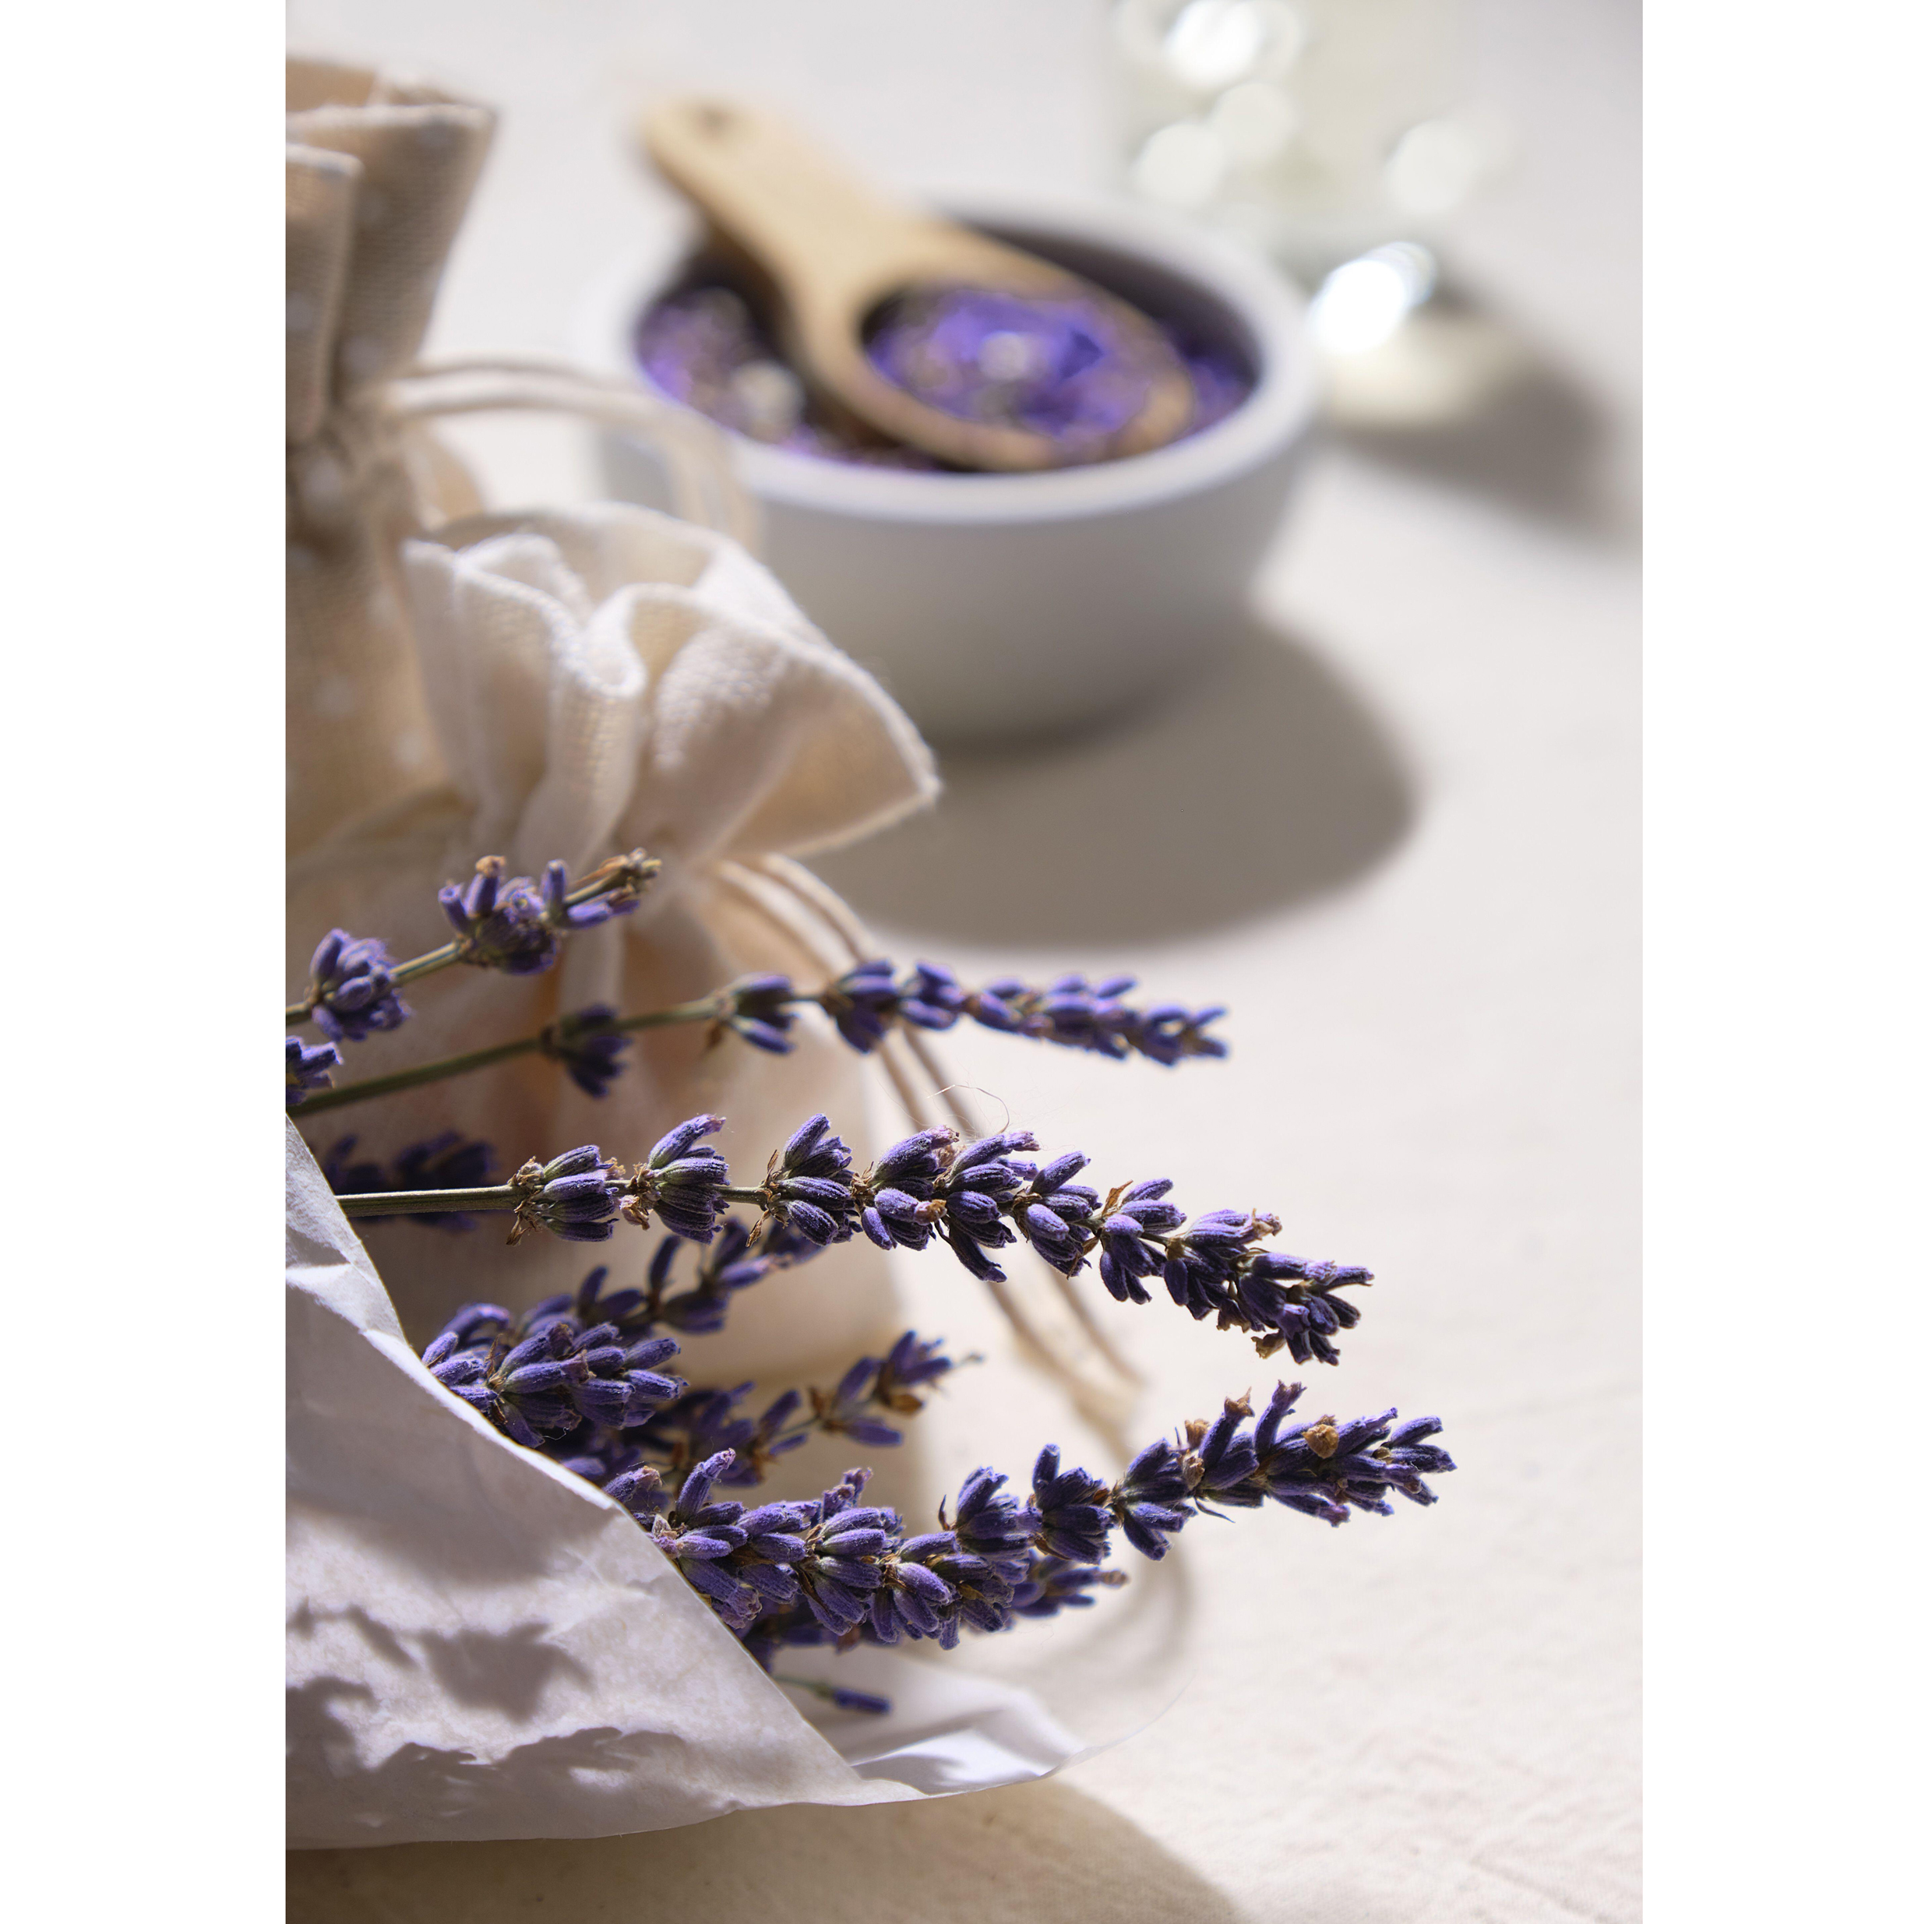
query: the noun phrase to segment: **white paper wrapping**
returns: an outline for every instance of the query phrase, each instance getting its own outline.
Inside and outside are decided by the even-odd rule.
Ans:
[[[840,1680],[893,1698],[891,1718],[829,1714],[816,1728],[756,1665],[629,1517],[594,1488],[509,1441],[435,1382],[407,1344],[381,1279],[292,1126],[287,1149],[289,1843],[298,1847],[611,1834],[670,1827],[738,1809],[791,1803],[862,1804],[975,1789],[1046,1775],[1082,1750],[1024,1690],[895,1651],[799,1652],[787,1669],[809,1676],[836,1661]]]

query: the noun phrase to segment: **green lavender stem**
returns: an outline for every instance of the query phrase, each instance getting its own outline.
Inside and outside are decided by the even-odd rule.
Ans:
[[[386,1191],[336,1196],[335,1200],[349,1217],[421,1214],[474,1214],[514,1210],[531,1193],[512,1185],[499,1185],[480,1188],[406,1191]],[[718,1192],[725,1201],[764,1207],[763,1192],[754,1187],[732,1186]]]
[[[553,1031],[554,1025],[531,1036],[313,1093],[302,1101],[298,1113],[304,1116],[460,1075],[524,1055],[544,1052]],[[622,1033],[717,1019],[722,1010],[722,997],[714,993],[664,1009],[600,1022],[582,1022],[574,1029],[576,1034]],[[815,999],[802,995],[792,999],[806,1002]]]

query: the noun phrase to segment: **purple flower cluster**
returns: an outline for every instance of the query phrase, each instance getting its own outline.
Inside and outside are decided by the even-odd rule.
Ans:
[[[816,1256],[823,1247],[796,1235],[788,1225],[773,1218],[754,1231],[738,1217],[728,1217],[719,1225],[714,1239],[700,1249],[693,1285],[674,1295],[668,1292],[679,1253],[689,1246],[676,1235],[665,1236],[656,1248],[647,1269],[646,1291],[622,1292],[639,1327],[668,1327],[689,1335],[713,1334],[724,1326],[732,1296],[777,1271]],[[594,1271],[591,1290],[605,1272]]]
[[[331,1042],[361,1041],[371,1034],[393,1030],[408,1019],[411,1011],[401,1000],[391,978],[394,961],[381,939],[359,939],[338,928],[330,932],[313,953],[305,1003],[309,1016]]]
[[[497,1305],[472,1305],[462,1310],[423,1352],[423,1361],[442,1385],[478,1410],[515,1441],[531,1450],[590,1425],[622,1429],[679,1397],[686,1387],[682,1380],[661,1373],[661,1365],[679,1351],[676,1341],[664,1337],[626,1344],[615,1324],[605,1321],[587,1325],[573,1313],[568,1298],[552,1300],[516,1320]]]
[[[848,1239],[853,1232],[854,1193],[851,1152],[841,1139],[830,1132],[828,1117],[821,1112],[804,1123],[771,1160],[760,1196],[769,1214],[787,1224],[797,1234],[820,1246]]]
[[[911,1330],[899,1337],[885,1358],[862,1358],[853,1364],[831,1393],[811,1392],[816,1428],[827,1432],[846,1436],[856,1443],[877,1447],[896,1447],[903,1441],[902,1432],[873,1412],[879,1410],[905,1417],[918,1413],[924,1405],[917,1391],[939,1382],[960,1364],[943,1353],[939,1341],[924,1341]]]
[[[685,1240],[708,1244],[716,1234],[730,1172],[715,1150],[701,1147],[703,1139],[723,1127],[723,1117],[705,1114],[687,1119],[661,1137],[627,1182],[623,1214],[641,1227],[654,1214],[665,1228]]]
[[[320,1158],[320,1166],[331,1191],[337,1196],[375,1194],[393,1191],[480,1187],[489,1183],[497,1163],[495,1152],[489,1143],[450,1131],[409,1147],[398,1154],[391,1170],[375,1161],[353,1160],[359,1138],[353,1134],[342,1137]],[[424,1226],[457,1233],[474,1228],[480,1219],[474,1214],[451,1212],[412,1214],[400,1218]],[[363,1223],[388,1221],[399,1218],[379,1215],[359,1217]]]
[[[723,1450],[698,1464],[703,1508],[682,1497],[666,1549],[763,1663],[784,1644],[930,1640],[950,1650],[964,1629],[1001,1632],[1021,1616],[1043,1616],[1091,1604],[1094,1590],[1125,1580],[1105,1565],[1116,1529],[1141,1554],[1158,1559],[1191,1515],[1274,1502],[1335,1524],[1356,1509],[1387,1515],[1391,1489],[1423,1504],[1436,1500],[1423,1478],[1454,1468],[1446,1452],[1428,1441],[1441,1427],[1433,1418],[1397,1425],[1394,1412],[1339,1425],[1332,1418],[1285,1427],[1301,1387],[1279,1385],[1257,1424],[1244,1400],[1228,1402],[1220,1418],[1186,1425],[1184,1447],[1162,1439],[1143,1450],[1115,1483],[1063,1465],[1055,1447],[1041,1451],[1024,1500],[999,1473],[983,1467],[966,1478],[949,1524],[942,1505],[939,1530],[908,1535],[897,1512],[862,1503],[869,1471],[857,1468],[816,1499],[728,1513],[707,1503],[714,1485],[732,1482],[737,1465]],[[652,1517],[665,1503],[662,1480],[653,1475],[608,1485],[629,1505],[641,1491]],[[722,1532],[694,1550],[687,1540],[691,1530]],[[688,1567],[693,1557],[710,1566],[700,1580]]]
[[[989,290],[950,288],[913,293],[891,304],[867,341],[868,357],[881,375],[933,407],[963,419],[1030,430],[1060,442],[1069,460],[1096,458],[1144,407],[1157,365],[1139,337],[1124,330],[1109,305],[1088,296],[1041,299]]]
[[[307,1092],[331,1087],[330,1072],[342,1064],[340,1051],[331,1044],[308,1045],[293,1034],[285,1038],[286,1073],[286,1107],[292,1110],[301,1104]]]
[[[862,964],[823,989],[816,999],[849,1045],[863,1054],[874,1049],[899,1020],[930,1031],[945,1031],[967,1016],[987,1028],[1120,1059],[1136,1052],[1168,1066],[1191,1057],[1225,1058],[1228,1045],[1205,1031],[1226,1011],[1217,1006],[1197,1010],[1170,1002],[1137,1010],[1123,999],[1136,986],[1135,978],[1122,974],[1091,983],[1078,973],[1063,975],[1039,988],[1006,977],[976,991],[964,986],[949,968],[919,961],[901,978],[889,960],[881,958]]]
[[[519,1195],[509,1240],[516,1242],[533,1226],[541,1225],[567,1240],[601,1241],[610,1238],[629,1193],[621,1170],[594,1145],[583,1145],[540,1165],[534,1158],[519,1169],[511,1182]]]
[[[753,1046],[769,1053],[788,1054],[793,1046],[789,1033],[795,1019],[791,1006],[799,1000],[789,977],[774,974],[759,974],[740,978],[718,992],[717,1024],[720,1030],[728,1030]]]
[[[636,908],[640,876],[629,872],[640,866],[634,858],[607,866],[613,876],[609,890],[590,899],[573,903],[565,864],[555,861],[547,865],[541,883],[527,877],[506,878],[506,865],[500,856],[488,856],[478,862],[474,877],[465,886],[447,885],[439,890],[439,900],[458,940],[461,961],[518,975],[540,973],[554,965],[562,936],[600,925]]]
[[[810,1118],[770,1160],[762,1185],[734,1188],[725,1161],[702,1140],[722,1126],[722,1118],[701,1114],[667,1132],[636,1169],[626,1171],[588,1144],[545,1163],[526,1162],[502,1193],[502,1206],[516,1209],[512,1242],[538,1225],[573,1241],[608,1240],[620,1217],[642,1225],[655,1218],[678,1238],[705,1245],[714,1240],[729,1202],[756,1200],[763,1209],[756,1279],[776,1257],[778,1236],[794,1251],[826,1247],[862,1233],[881,1248],[922,1249],[937,1239],[978,1279],[1005,1279],[992,1253],[1021,1240],[1067,1277],[1079,1274],[1098,1250],[1102,1286],[1119,1302],[1146,1303],[1154,1276],[1192,1316],[1246,1331],[1265,1358],[1285,1348],[1298,1362],[1338,1361],[1333,1337],[1358,1322],[1359,1310],[1337,1292],[1371,1281],[1366,1268],[1307,1260],[1257,1246],[1281,1228],[1278,1218],[1250,1210],[1215,1210],[1190,1220],[1167,1199],[1171,1184],[1162,1179],[1118,1186],[1106,1196],[1077,1180],[1088,1158],[1074,1151],[1039,1165],[1031,1133],[1008,1129],[961,1147],[953,1130],[929,1128],[901,1140],[863,1172],[854,1169],[851,1152],[822,1113]],[[719,1317],[735,1280],[724,1272],[747,1255],[748,1235],[711,1275],[693,1313]]]
[[[615,1032],[608,1026],[617,1020],[619,1012],[611,1005],[598,1003],[562,1017],[542,1031],[538,1045],[541,1052],[561,1064],[571,1080],[587,1094],[601,1100],[623,1069],[622,1055],[631,1045],[631,1037]]]

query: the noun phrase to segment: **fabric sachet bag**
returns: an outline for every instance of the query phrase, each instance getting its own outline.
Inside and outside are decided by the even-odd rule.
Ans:
[[[534,1033],[562,1014],[599,1002],[630,1013],[673,1005],[752,971],[781,972],[814,986],[838,966],[771,912],[742,864],[847,840],[925,802],[936,785],[926,751],[883,692],[803,621],[772,576],[725,537],[636,507],[605,503],[552,514],[466,519],[403,546],[398,564],[430,728],[447,777],[335,833],[290,866],[291,985],[304,979],[312,943],[332,926],[383,936],[400,957],[447,939],[435,890],[488,851],[529,876],[556,858],[580,874],[609,854],[641,846],[665,864],[634,914],[570,939],[555,968],[534,978],[453,969],[406,992],[414,1014],[400,1029],[347,1045],[345,1080]],[[799,1023],[791,1055],[772,1056],[693,1024],[640,1034],[609,1093],[594,1100],[539,1055],[297,1122],[322,1156],[353,1136],[353,1154],[383,1158],[450,1129],[494,1144],[502,1169],[588,1141],[633,1161],[675,1121],[706,1111],[728,1119],[717,1144],[739,1167],[756,1163],[820,1109],[851,1143],[866,1141],[862,1062],[820,1024]],[[692,1369],[765,1374],[856,1353],[881,1335],[892,1313],[884,1258],[856,1239],[803,1266],[717,1337],[693,1339]],[[604,1251],[541,1237],[510,1248],[488,1224],[460,1236],[400,1218],[369,1228],[370,1246],[409,1330],[421,1341],[464,1301],[488,1299],[516,1309],[576,1286]],[[621,1240],[609,1246],[613,1263],[643,1260]]]

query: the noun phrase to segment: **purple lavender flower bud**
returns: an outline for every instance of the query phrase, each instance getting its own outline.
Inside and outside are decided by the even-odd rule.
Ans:
[[[830,1686],[828,1697],[836,1708],[848,1711],[880,1715],[889,1714],[892,1707],[890,1700],[884,1697],[841,1686]]]
[[[1247,1486],[1257,1467],[1253,1436],[1242,1425],[1252,1412],[1245,1397],[1225,1401],[1222,1411],[1194,1442],[1194,1451],[1185,1466],[1190,1494],[1199,1499],[1209,1496],[1218,1502],[1246,1507],[1258,1506],[1261,1494]]]
[[[922,1406],[912,1391],[940,1380],[957,1365],[943,1352],[943,1338],[923,1342],[914,1331],[908,1330],[897,1340],[880,1368],[873,1390],[875,1399],[884,1406],[908,1415]]]
[[[545,1165],[527,1164],[513,1180],[522,1193],[509,1240],[517,1241],[532,1223],[539,1223],[567,1240],[607,1240],[612,1235],[627,1192],[612,1163],[593,1144],[569,1151]]]
[[[1037,1140],[1029,1131],[1004,1131],[958,1148],[933,1189],[933,1203],[942,1234],[955,1255],[969,1272],[985,1281],[1002,1281],[1005,1274],[985,1253],[1015,1241],[1014,1233],[999,1218],[1001,1212],[1033,1177],[1032,1166],[1014,1161],[1017,1153],[1038,1149]]]
[[[1024,1564],[1028,1543],[1040,1525],[1039,1514],[1029,1505],[1024,1505],[1007,1488],[1007,1477],[983,1467],[973,1471],[961,1486],[951,1528],[961,1549],[997,1567],[1006,1566],[1016,1572]]]
[[[573,905],[567,900],[569,891],[566,864],[554,860],[546,865],[542,885],[545,920],[552,929],[563,932],[579,932],[634,911],[638,899],[635,893],[620,892],[598,897]]]
[[[618,1476],[604,1485],[605,1492],[635,1517],[646,1522],[660,1514],[666,1506],[669,1498],[657,1470],[647,1465]]]
[[[723,1126],[723,1118],[706,1113],[688,1119],[662,1136],[631,1179],[626,1214],[641,1225],[653,1214],[679,1238],[703,1244],[712,1241],[724,1204],[721,1193],[730,1180],[728,1166],[714,1150],[698,1147],[703,1138]]]
[[[462,946],[464,961],[517,975],[542,972],[555,964],[559,948],[558,936],[548,919],[545,897],[536,883],[527,876],[504,880],[506,865],[501,857],[488,856],[478,862],[475,875],[466,886],[446,886],[439,893],[439,901]]]
[[[370,1034],[396,1029],[411,1013],[398,995],[390,976],[394,961],[382,940],[357,938],[337,928],[325,937],[312,956],[307,1003],[313,1020],[332,1042],[361,1041]]]
[[[1385,1446],[1370,1453],[1384,1463],[1389,1484],[1413,1502],[1426,1506],[1439,1499],[1420,1479],[1425,1475],[1442,1474],[1454,1470],[1455,1465],[1445,1451],[1422,1439],[1440,1432],[1443,1425],[1433,1417],[1416,1419],[1398,1425],[1388,1436]]]
[[[601,1264],[591,1270],[580,1285],[572,1303],[573,1313],[585,1325],[608,1321],[622,1327],[644,1303],[643,1291],[626,1288],[605,1294],[603,1287],[609,1274],[608,1266]]]
[[[1227,1013],[1223,1007],[1213,1007],[1191,1013],[1179,1004],[1162,1004],[1145,1010],[1124,1034],[1133,1048],[1151,1059],[1167,1066],[1190,1058],[1225,1059],[1229,1047],[1222,1039],[1203,1034],[1207,1026]]]
[[[299,1105],[307,1091],[331,1087],[330,1071],[342,1064],[339,1051],[331,1044],[307,1045],[292,1034],[286,1038],[286,1106],[291,1109]]]
[[[1127,1580],[1123,1572],[1102,1569],[1053,1556],[1036,1557],[1021,1584],[1016,1587],[1012,1608],[1015,1613],[1035,1618],[1052,1617],[1065,1608],[1090,1608],[1095,1600],[1091,1593],[1095,1586],[1114,1587]]]
[[[687,1475],[671,1513],[681,1521],[696,1520],[703,1514],[712,1485],[721,1475],[731,1467],[734,1453],[728,1450],[714,1454],[695,1466]]]
[[[1111,1508],[1116,1521],[1133,1548],[1157,1561],[1166,1553],[1168,1536],[1180,1531],[1192,1510],[1181,1460],[1172,1444],[1164,1439],[1149,1445],[1137,1454],[1112,1492]]]
[[[876,959],[858,965],[820,992],[817,999],[848,1044],[862,1054],[869,1053],[882,1041],[900,1012],[901,998],[889,960]]]
[[[1366,1268],[1325,1262],[1312,1263],[1276,1252],[1257,1252],[1248,1257],[1235,1274],[1232,1284],[1240,1317],[1227,1317],[1257,1334],[1256,1348],[1264,1358],[1285,1347],[1298,1365],[1315,1361],[1332,1365],[1340,1361],[1331,1337],[1359,1322],[1359,1307],[1333,1294],[1338,1289],[1366,1285],[1373,1277]]]
[[[1098,1195],[1093,1189],[1070,1182],[1089,1160],[1081,1154],[1072,1153],[1060,1156],[1035,1175],[1027,1165],[1014,1165],[1026,1170],[1031,1180],[1007,1205],[1007,1213],[1036,1253],[1064,1274],[1073,1275],[1084,1266],[1086,1254],[1098,1232]]]
[[[928,1030],[942,1031],[952,1027],[967,1006],[968,994],[952,971],[937,964],[920,960],[900,985],[899,1013],[904,1020]]]
[[[1002,978],[965,997],[963,1007],[983,1026],[1119,1059],[1137,1052],[1167,1066],[1191,1057],[1225,1057],[1226,1044],[1201,1031],[1226,1011],[1215,1007],[1193,1013],[1179,1004],[1164,1003],[1137,1012],[1121,999],[1135,985],[1133,977],[1116,975],[1091,984],[1078,974],[1060,976],[1042,989],[1014,978]]]
[[[541,1031],[541,1052],[562,1066],[573,1083],[594,1098],[601,1098],[625,1067],[622,1055],[631,1046],[631,1037],[612,1032],[605,1026],[617,1019],[618,1011],[611,1005],[598,1002],[562,1017]]]
[[[756,1048],[775,1054],[786,1054],[794,1048],[788,1034],[795,1020],[791,1006],[795,992],[791,978],[781,974],[766,974],[744,977],[721,992],[721,1024]]]
[[[850,1152],[844,1143],[830,1131],[829,1119],[820,1113],[803,1124],[774,1159],[761,1193],[767,1211],[806,1240],[820,1247],[849,1239],[858,1223]]]
[[[1062,1471],[1057,1447],[1049,1445],[1041,1452],[1033,1474],[1033,1502],[1041,1519],[1034,1539],[1049,1553],[1077,1563],[1096,1563],[1105,1558],[1111,1521],[1109,1513],[1098,1499],[1107,1496],[1106,1485],[1083,1470]]]

